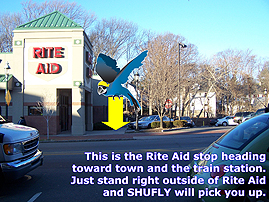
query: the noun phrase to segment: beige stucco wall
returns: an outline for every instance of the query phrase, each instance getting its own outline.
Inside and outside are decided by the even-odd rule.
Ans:
[[[10,73],[14,75],[17,80],[22,83],[22,86],[12,89],[12,106],[9,107],[9,116],[12,116],[13,123],[19,120],[19,116],[28,116],[28,105],[33,105],[43,97],[46,97],[49,102],[55,102],[55,112],[54,116],[59,116],[57,109],[57,89],[72,89],[72,126],[71,130],[72,134],[84,134],[86,130],[86,124],[88,130],[92,130],[92,99],[87,98],[88,103],[85,104],[85,91],[87,91],[87,96],[92,98],[92,84],[91,79],[86,76],[86,68],[93,68],[86,61],[86,51],[92,53],[92,48],[90,42],[82,29],[41,29],[37,30],[31,29],[25,30],[14,30],[13,47],[13,54],[0,54],[0,59],[4,60],[0,65],[0,74],[4,74],[4,65],[9,62],[11,69]],[[55,70],[58,64],[60,69],[59,73],[51,74],[45,69],[53,63],[55,63],[52,70]],[[33,48],[41,48],[41,53],[35,54]],[[88,105],[87,114],[87,120],[85,116],[85,105]],[[48,50],[53,54],[48,58]],[[62,47],[58,49],[55,55],[55,47]],[[46,74],[41,73],[42,66]],[[52,51],[46,47],[54,47]],[[41,54],[46,49],[46,55]],[[0,102],[4,102],[1,95]],[[55,133],[59,132],[58,128]],[[77,83],[81,84],[78,87]],[[85,119],[88,122],[85,124]]]

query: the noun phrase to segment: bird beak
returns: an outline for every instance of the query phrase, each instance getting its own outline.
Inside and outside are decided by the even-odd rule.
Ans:
[[[99,95],[107,93],[106,92],[106,87],[102,86],[98,86],[97,92]]]
[[[98,95],[101,95],[101,87],[98,87],[97,91]]]

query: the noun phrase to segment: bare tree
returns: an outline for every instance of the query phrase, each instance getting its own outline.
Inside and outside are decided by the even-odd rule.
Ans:
[[[197,117],[199,118],[205,108],[205,106],[207,103],[207,101],[211,92],[213,93],[214,91],[217,95],[218,94],[220,90],[221,93],[223,90],[221,82],[222,78],[227,74],[227,70],[226,72],[225,69],[221,69],[213,64],[211,63],[215,61],[216,60],[213,60],[209,61],[205,61],[200,65],[201,71],[201,78],[202,82],[200,84],[202,88],[202,90],[206,92],[205,95],[204,101],[201,100],[202,107]]]
[[[42,16],[50,13],[57,10],[58,11],[62,13],[79,24],[84,28],[85,32],[89,31],[89,28],[93,23],[96,19],[94,12],[89,11],[85,9],[80,5],[79,5],[75,2],[71,2],[63,0],[56,0],[40,2],[36,2],[31,0],[27,0],[29,1],[22,2],[23,12],[26,21],[30,21],[38,18]]]
[[[258,103],[258,106],[265,107],[269,106],[267,105],[268,101],[269,83],[269,79],[268,81],[269,75],[269,61],[267,60],[265,61],[263,61],[262,65],[261,63],[262,68],[258,75],[258,78],[259,84],[255,86],[257,86],[257,94],[263,93],[264,95],[265,93],[265,100],[264,104],[261,102]]]
[[[90,27],[96,19],[96,17],[94,13],[90,11],[85,10],[82,6],[77,4],[76,2],[72,2],[60,0],[47,1],[43,2],[35,2],[31,0],[27,0],[29,1],[22,2],[23,12],[11,13],[2,13],[0,16],[0,52],[12,52],[13,48],[12,46],[13,34],[13,30],[18,26],[22,24],[35,19],[42,16],[50,13],[54,11],[59,11],[82,26],[87,33]]]
[[[55,102],[54,97],[49,92],[45,92],[41,98],[41,100],[37,102],[37,110],[39,110],[44,118],[45,118],[47,126],[47,139],[49,139],[49,122],[52,117],[55,116],[56,110],[56,108],[58,104],[58,102]]]
[[[19,13],[4,13],[0,15],[0,52],[12,52],[13,30],[18,26],[23,23],[23,16]]]
[[[118,59],[126,53],[128,49],[132,47],[136,42],[138,32],[138,28],[136,24],[120,19],[112,18],[108,20],[103,18],[101,21],[97,22],[95,26],[90,33],[90,40],[93,45],[94,58],[95,58],[94,64],[96,64],[96,60],[98,56],[101,52],[115,59]]]
[[[257,57],[248,50],[245,51],[239,50],[228,49],[217,54],[208,62],[204,63],[204,72],[203,77],[207,82],[206,87],[208,95],[211,90],[216,92],[218,99],[222,102],[221,105],[226,109],[225,114],[234,114],[234,111],[252,111],[251,101],[253,93],[255,92],[255,87],[254,74],[257,69]]]
[[[169,33],[162,35],[158,35],[148,42],[147,47],[148,51],[148,56],[145,61],[144,74],[144,80],[143,80],[145,88],[148,90],[148,98],[160,117],[161,121],[160,127],[163,128],[163,117],[165,114],[165,103],[167,99],[172,99],[176,97],[178,81],[177,66],[177,61],[175,58],[177,57],[177,53],[175,50],[180,37]],[[148,87],[145,86],[148,85]]]
[[[181,49],[181,54],[180,61],[181,65],[180,66],[180,84],[179,82],[180,87],[182,103],[181,116],[184,116],[187,108],[189,107],[191,99],[190,94],[194,95],[197,91],[193,86],[199,84],[197,85],[201,85],[200,72],[200,70],[198,64],[199,59],[199,55],[197,47],[193,44],[188,43],[187,48]],[[176,60],[178,60],[177,57]]]
[[[267,89],[269,92],[269,78],[268,80],[269,76],[269,61],[265,61],[263,65],[261,66],[263,66],[261,71],[259,73],[258,77],[260,84],[260,85],[263,89]]]

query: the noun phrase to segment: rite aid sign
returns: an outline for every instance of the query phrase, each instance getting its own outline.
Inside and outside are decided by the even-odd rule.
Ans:
[[[49,82],[56,85],[61,84],[68,84],[73,83],[67,78],[72,78],[72,44],[65,42],[59,42],[61,41],[53,43],[52,42],[46,43],[47,42],[36,43],[26,43],[25,50],[25,61],[27,61],[25,68],[26,72],[25,73],[25,80],[27,80],[28,85],[36,85],[37,83],[41,85],[47,84]]]
[[[33,58],[63,58],[64,56],[63,48],[61,47],[33,47]],[[61,68],[59,64],[55,63],[38,63],[37,67],[36,74],[57,74],[61,72]]]

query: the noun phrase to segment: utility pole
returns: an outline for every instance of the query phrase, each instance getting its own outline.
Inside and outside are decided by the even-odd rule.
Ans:
[[[181,86],[180,88],[181,76],[181,72],[180,74],[181,68],[181,48],[185,48],[188,46],[185,44],[179,43],[179,60],[178,65],[179,63],[178,68],[178,77],[179,75],[178,82],[178,106],[179,110],[177,111],[179,111],[178,116],[180,120],[181,112],[181,107],[180,100],[181,102],[180,95],[181,97],[180,93],[180,90]]]

